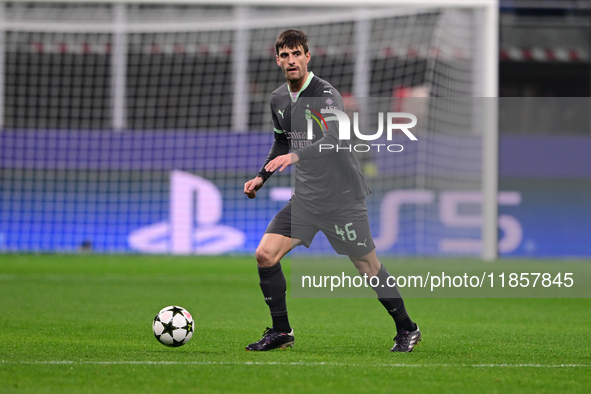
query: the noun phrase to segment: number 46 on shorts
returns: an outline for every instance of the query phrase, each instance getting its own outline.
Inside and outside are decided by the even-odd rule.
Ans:
[[[353,241],[357,239],[357,235],[355,231],[356,230],[350,229],[348,228],[354,224],[351,222],[349,223],[348,223],[344,226],[344,230],[341,228],[336,224],[335,225],[335,230],[337,234],[341,236],[343,241],[345,241],[345,235],[346,235],[349,241]]]

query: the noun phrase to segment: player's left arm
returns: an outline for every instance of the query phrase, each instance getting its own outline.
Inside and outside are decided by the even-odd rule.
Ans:
[[[265,166],[265,170],[269,172],[273,172],[277,170],[281,172],[290,165],[297,163],[300,160],[297,154],[293,152],[283,155],[277,157],[271,161]]]

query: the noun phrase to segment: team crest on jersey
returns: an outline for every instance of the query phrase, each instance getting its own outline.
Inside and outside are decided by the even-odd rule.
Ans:
[[[331,105],[333,102],[334,101],[330,98],[329,97],[326,101],[326,104]]]

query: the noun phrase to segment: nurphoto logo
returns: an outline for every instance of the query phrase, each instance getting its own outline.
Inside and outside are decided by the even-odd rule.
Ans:
[[[384,121],[384,112],[378,112],[378,129],[376,133],[372,134],[364,134],[359,131],[359,115],[356,111],[353,115],[353,132],[356,138],[363,141],[375,141],[382,137],[385,123],[386,137],[387,141],[392,141],[393,132],[400,129],[411,141],[417,141],[416,137],[409,129],[417,125],[417,120],[416,116],[410,113],[402,112],[386,112],[386,123]],[[313,140],[313,119],[320,127],[324,126],[328,130],[327,120],[321,114],[333,114],[336,118],[328,116],[328,121],[338,120],[339,125],[338,130],[339,136],[339,140],[350,141],[352,136],[351,131],[351,122],[348,115],[344,112],[337,109],[321,109],[320,113],[314,110],[307,108],[307,140]],[[363,144],[358,144],[343,146],[336,146],[332,144],[319,144],[319,151],[327,150],[365,152],[375,149],[379,152],[381,148],[394,153],[403,151],[403,146],[399,144]],[[401,123],[397,123],[402,119],[407,119],[411,122]]]

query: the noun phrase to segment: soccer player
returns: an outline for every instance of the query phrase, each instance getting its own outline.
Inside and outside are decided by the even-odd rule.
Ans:
[[[333,86],[308,71],[308,64],[311,58],[305,33],[295,29],[289,29],[280,34],[275,43],[277,64],[282,70],[287,81],[271,94],[271,107],[275,138],[265,163],[256,177],[244,183],[244,193],[250,198],[255,198],[257,192],[276,170],[282,171],[289,166],[295,164],[295,191],[289,203],[278,212],[269,225],[255,253],[262,292],[269,307],[272,319],[272,328],[267,328],[262,339],[247,346],[245,350],[260,351],[291,347],[295,340],[294,333],[289,323],[286,302],[286,281],[279,261],[296,246],[301,245],[308,247],[317,231],[322,231],[338,254],[347,255],[362,275],[366,274],[368,278],[376,276],[383,285],[390,275],[377,258],[368,220],[365,198],[370,192],[354,154],[345,149],[339,151],[320,148],[320,144],[336,146],[344,142],[338,140],[338,131],[332,122],[308,141],[302,120],[313,110],[318,113],[324,108],[344,110],[342,97]],[[393,352],[410,352],[422,337],[418,327],[409,317],[397,288],[376,286],[372,289],[395,322],[397,333],[394,339]],[[345,228],[351,234],[355,232],[356,238],[353,242],[345,236]],[[320,108],[310,108],[310,103],[319,103]]]

